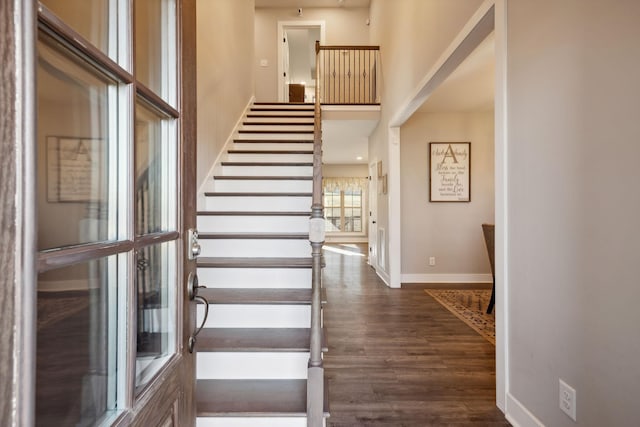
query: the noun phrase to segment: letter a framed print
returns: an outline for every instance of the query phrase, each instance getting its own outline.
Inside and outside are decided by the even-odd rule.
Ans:
[[[429,198],[430,202],[470,202],[471,191],[470,189],[471,163],[470,142],[454,142],[456,143],[429,142],[429,149],[430,185]]]

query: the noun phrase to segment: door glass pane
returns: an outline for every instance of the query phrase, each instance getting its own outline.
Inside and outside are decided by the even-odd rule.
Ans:
[[[117,172],[109,169],[115,167],[115,162],[110,162],[116,150],[117,121],[114,114],[117,101],[117,85],[94,69],[81,64],[80,59],[42,38],[38,44],[37,86],[38,90],[38,196],[38,246],[39,250],[84,243],[116,239],[116,198]]]
[[[176,106],[176,40],[175,36],[176,30],[175,0],[134,0],[135,10],[135,75],[137,79],[171,105]]]
[[[136,392],[140,392],[143,388],[175,351],[176,325],[176,284],[175,241],[149,246],[137,251],[136,256],[137,271],[136,275],[137,303],[137,337],[136,374],[135,378]]]
[[[116,344],[117,322],[117,271],[116,256],[40,273],[38,279],[36,386],[36,426],[76,427],[93,425],[116,408],[116,383],[117,357]]]
[[[135,152],[136,166],[135,170],[136,182],[135,190],[136,198],[136,234],[140,235],[157,232],[175,230],[176,203],[175,192],[176,185],[175,160],[176,133],[174,120],[164,118],[146,106],[143,101],[139,101],[136,106]]]
[[[110,22],[110,0],[41,0],[41,3],[49,9],[74,30],[84,37],[96,47],[114,59],[116,58],[116,53],[115,38],[109,38],[110,24],[113,32],[115,29],[114,23]]]

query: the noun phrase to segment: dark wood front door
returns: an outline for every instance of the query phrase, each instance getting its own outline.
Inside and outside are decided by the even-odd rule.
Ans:
[[[0,396],[0,420],[10,426],[85,426],[98,425],[195,426],[194,386],[195,360],[187,345],[195,326],[195,303],[188,299],[186,282],[196,265],[189,257],[189,230],[195,228],[195,0],[138,1],[130,0],[45,0],[35,3],[9,0],[0,4],[3,96],[0,102],[3,138],[0,192],[3,242],[0,263],[7,273],[2,275],[0,325],[0,372],[3,378]]]

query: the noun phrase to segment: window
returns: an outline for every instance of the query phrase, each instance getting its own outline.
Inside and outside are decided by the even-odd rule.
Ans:
[[[363,205],[362,200],[362,190],[358,189],[353,189],[341,190],[337,189],[329,191],[325,190],[324,195],[324,206],[326,230],[328,232],[355,232],[359,233],[363,232],[362,221],[362,209]]]
[[[179,250],[178,183],[178,122],[177,21],[175,0],[134,1],[130,0],[45,0],[39,1],[37,59],[37,152],[38,270],[36,392],[36,425],[76,426],[105,425],[140,401],[159,371],[177,353]],[[135,23],[129,18],[135,6]]]

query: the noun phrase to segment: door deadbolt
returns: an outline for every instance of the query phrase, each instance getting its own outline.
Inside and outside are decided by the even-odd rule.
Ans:
[[[189,260],[195,260],[200,255],[201,251],[201,246],[199,243],[197,230],[193,229],[188,229],[188,237],[187,239],[188,243],[187,256]]]

